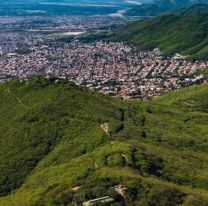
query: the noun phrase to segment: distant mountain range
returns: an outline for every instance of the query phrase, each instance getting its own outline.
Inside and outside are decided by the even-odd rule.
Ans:
[[[208,0],[79,0],[81,1],[73,0],[23,0],[25,1],[19,0],[1,0],[0,4],[4,3],[7,4],[11,4],[18,3],[22,4],[35,3],[54,3],[61,4],[59,3],[72,4],[83,4],[88,5],[86,4],[94,5],[92,4],[100,5],[104,5],[102,4],[109,5],[111,4],[116,5],[128,5],[153,4],[157,5],[160,7],[170,8],[174,7],[185,6],[195,3],[207,3],[208,1]]]
[[[26,4],[35,3],[46,3],[67,4],[76,4],[93,5],[137,5],[145,3],[150,3],[153,1],[151,0],[79,0],[81,1],[73,0],[24,0],[24,2],[21,0],[2,0],[0,3],[7,3],[5,4],[11,3],[9,4],[16,3]]]
[[[190,56],[192,58],[199,58],[203,59],[208,58],[208,5],[197,4],[187,9],[181,9],[177,10],[173,13],[162,15],[151,19],[139,21],[128,25],[124,28],[118,31],[116,38],[120,40],[125,40],[130,42],[136,45],[140,49],[151,49],[157,47],[161,48],[165,53],[169,55],[178,52],[182,54]]]
[[[195,5],[188,7],[190,8],[185,8],[184,10],[184,8],[176,10],[175,13],[182,16],[188,16],[193,15],[204,14],[208,13],[208,5],[204,4],[195,4]]]
[[[176,9],[183,8],[199,3],[203,3],[204,4],[208,3],[208,0],[79,0],[81,1],[73,0],[25,0],[24,2],[21,0],[2,0],[0,3],[0,16],[1,14],[1,9],[2,5],[6,6],[19,5],[20,10],[25,8],[37,10],[38,9],[42,9],[39,5],[50,6],[58,5],[61,6],[81,6],[111,7],[117,8],[117,10],[122,9],[128,9],[126,13],[127,16],[155,16],[168,11]],[[97,13],[89,12],[85,11],[84,13],[95,14],[99,14]],[[45,6],[46,11],[51,10],[51,8],[46,8]],[[98,11],[102,14],[104,14],[107,12]],[[64,14],[68,14],[70,13],[65,11]],[[60,10],[64,8],[56,8]],[[6,10],[2,7],[3,11]],[[52,12],[55,13],[61,13],[59,12]],[[8,7],[8,13],[10,12]],[[12,10],[13,13],[16,14]]]
[[[151,3],[145,3],[139,6],[136,6],[130,9],[126,14],[128,16],[155,16],[168,11],[180,8],[184,8],[192,5],[201,3],[202,4],[207,4],[208,2],[208,0],[156,0]]]
[[[104,5],[98,4],[100,5],[92,4],[94,5],[89,4],[85,5],[77,4],[70,3],[72,4],[58,3],[52,3],[54,2],[46,3],[34,3],[36,1],[32,1],[33,3],[28,3],[22,4],[22,2],[17,3],[19,2],[16,1],[16,3],[12,2],[12,3],[7,2],[5,3],[1,2],[0,5],[0,16],[39,16],[52,16],[56,15],[60,16],[63,15],[71,16],[76,15],[106,15],[118,12],[118,10],[125,8],[124,6],[114,5]],[[29,11],[35,11],[34,13]]]

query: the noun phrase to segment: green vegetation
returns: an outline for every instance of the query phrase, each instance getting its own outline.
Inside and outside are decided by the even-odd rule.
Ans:
[[[29,48],[23,47],[19,47],[18,50],[17,48],[15,52],[18,54],[23,55],[31,53],[31,50]]]
[[[174,14],[167,14],[152,19],[135,22],[118,31],[115,40],[124,40],[132,43],[136,45],[140,49],[151,49],[157,47],[162,48],[167,55],[173,54],[176,52],[180,53],[184,55],[190,56],[190,58],[194,58],[207,59],[208,53],[208,36],[207,32],[208,22],[208,14],[197,14],[189,16],[181,16]]]
[[[64,42],[66,43],[70,43],[74,41],[75,40],[79,40],[79,42],[84,43],[91,43],[93,42],[105,40],[107,42],[111,40],[113,33],[110,29],[109,31],[103,31],[95,32],[97,31],[93,32],[93,31],[89,34],[87,34],[79,36],[64,36],[59,38],[58,41]]]
[[[182,9],[178,9],[180,10],[175,11],[176,13],[182,16],[189,16],[199,14],[204,14],[208,13],[208,5],[206,4],[196,4],[188,8]]]
[[[208,81],[208,68],[204,70],[203,73],[204,76],[206,81]]]
[[[208,149],[208,84],[197,86],[164,95],[149,102],[137,101],[123,101],[75,86],[74,84],[63,80],[44,80],[39,77],[26,82],[21,82],[14,80],[0,85],[0,205],[4,206],[49,205],[71,205],[76,202],[79,206],[84,201],[105,196],[109,196],[116,201],[108,205],[119,205],[119,202],[125,201],[129,205],[154,206],[158,205],[165,206],[173,206],[177,205],[188,206],[206,206],[208,202],[208,157],[207,153]],[[112,188],[120,183],[126,188],[124,198]]]

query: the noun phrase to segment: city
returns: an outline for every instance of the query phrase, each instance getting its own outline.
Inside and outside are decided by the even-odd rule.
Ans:
[[[156,48],[151,51],[137,51],[135,47],[129,44],[122,42],[105,42],[101,41],[85,43],[80,42],[76,37],[94,31],[104,31],[113,26],[124,25],[126,21],[122,18],[112,17],[76,17],[43,18],[16,18],[18,19],[6,18],[0,20],[3,30],[0,34],[1,41],[0,44],[0,80],[4,81],[15,78],[27,79],[35,75],[42,75],[47,78],[54,77],[65,79],[72,81],[79,85],[102,92],[102,93],[127,99],[138,98],[147,100],[154,96],[158,96],[169,91],[203,82],[204,78],[200,71],[208,67],[208,61],[191,61],[178,54],[168,58],[163,57],[162,51]],[[71,42],[60,41],[60,39],[74,37]]]

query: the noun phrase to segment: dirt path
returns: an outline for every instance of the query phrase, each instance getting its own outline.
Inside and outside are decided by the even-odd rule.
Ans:
[[[110,136],[109,131],[109,126],[108,122],[104,122],[106,123],[101,124],[101,127],[108,136]]]

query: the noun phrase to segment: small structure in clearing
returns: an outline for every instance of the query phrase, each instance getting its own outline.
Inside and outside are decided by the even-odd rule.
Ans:
[[[106,122],[102,124],[101,123],[101,127],[108,136],[109,134],[109,124],[110,123]]]

